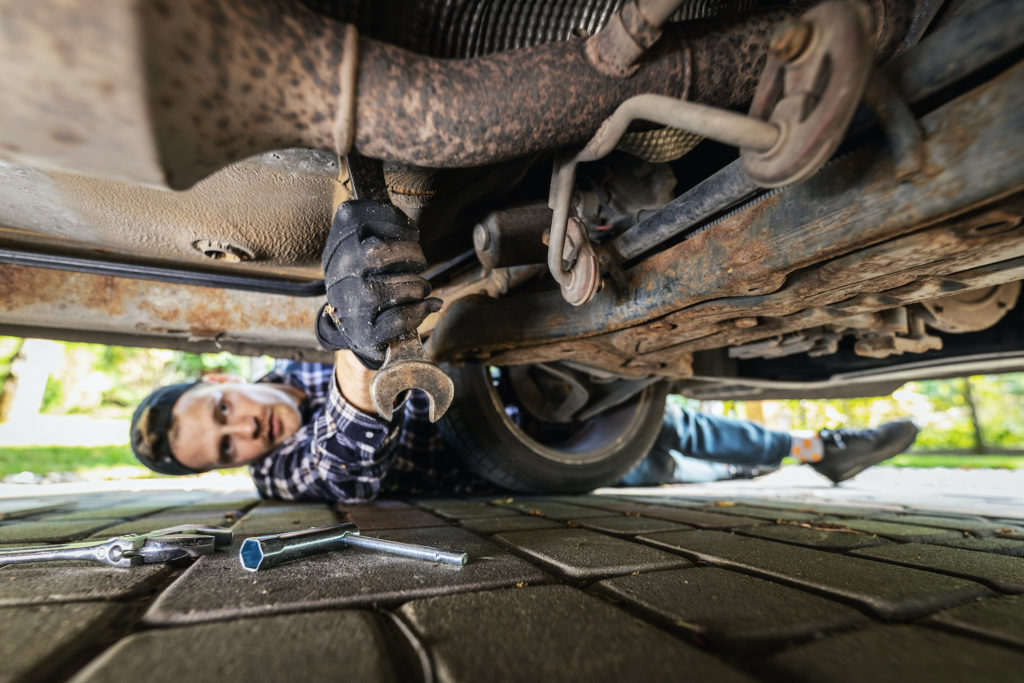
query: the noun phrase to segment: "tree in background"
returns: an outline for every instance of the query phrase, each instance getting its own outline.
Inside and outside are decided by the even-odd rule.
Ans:
[[[250,359],[226,353],[198,354],[170,350],[113,346],[68,342],[46,342],[59,350],[56,356],[47,360],[45,369],[49,375],[40,405],[26,407],[32,411],[53,414],[87,414],[98,417],[129,417],[137,404],[154,388],[162,384],[192,380],[208,372],[223,372],[248,378],[254,369]],[[0,338],[0,406],[9,406],[18,401],[17,376],[12,371],[12,365],[27,340],[9,337]],[[258,368],[268,368],[268,362],[258,358]]]

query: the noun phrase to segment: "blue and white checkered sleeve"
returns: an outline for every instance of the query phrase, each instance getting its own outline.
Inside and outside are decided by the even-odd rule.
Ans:
[[[312,419],[287,441],[251,468],[254,481],[263,496],[276,498],[357,502],[371,500],[380,493],[382,480],[391,468],[397,456],[398,434],[405,414],[396,412],[396,419],[390,424],[357,410],[342,397],[332,377],[330,382],[326,401],[314,414]]]

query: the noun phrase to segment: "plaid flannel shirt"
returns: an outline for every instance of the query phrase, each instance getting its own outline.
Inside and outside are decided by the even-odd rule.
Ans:
[[[383,493],[414,495],[471,492],[488,488],[484,482],[466,469],[459,458],[446,446],[437,427],[428,421],[429,398],[414,389],[389,423],[360,411],[345,400],[337,387],[331,365],[278,360],[269,374],[257,381],[291,384],[303,390],[308,397],[301,407],[303,423],[295,433],[264,457],[249,467],[258,492],[264,497],[291,500],[318,500],[348,502],[368,501]]]

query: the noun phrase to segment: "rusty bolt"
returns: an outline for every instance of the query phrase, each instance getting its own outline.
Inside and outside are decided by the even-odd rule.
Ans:
[[[735,327],[744,329],[756,327],[758,324],[757,317],[744,317],[742,318],[738,318],[733,321]]]
[[[206,257],[212,260],[235,263],[239,262],[250,261],[254,259],[254,254],[249,250],[240,246],[216,240],[207,240],[197,240],[192,243],[193,248],[200,252]]]
[[[812,34],[812,25],[802,20],[792,20],[781,24],[774,32],[770,40],[769,49],[784,61],[794,61],[802,54],[810,42]]]

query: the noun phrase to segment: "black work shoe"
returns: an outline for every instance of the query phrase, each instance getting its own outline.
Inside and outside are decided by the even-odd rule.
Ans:
[[[904,419],[883,424],[873,429],[852,429],[822,430],[819,434],[823,444],[823,459],[816,463],[810,463],[814,469],[837,484],[853,477],[865,469],[904,451],[914,443],[919,429],[911,419]]]

